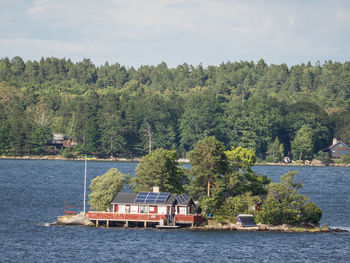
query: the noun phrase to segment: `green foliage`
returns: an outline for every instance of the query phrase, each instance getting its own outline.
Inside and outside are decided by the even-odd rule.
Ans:
[[[229,162],[229,168],[224,178],[226,187],[226,195],[231,196],[242,194],[246,192],[250,192],[256,195],[262,195],[266,193],[265,185],[271,182],[266,176],[262,176],[254,172],[251,168],[255,163],[256,159],[255,154],[253,150],[243,148],[239,146],[240,147],[234,148],[233,146],[231,151],[225,151],[225,155],[226,155]]]
[[[256,218],[258,222],[269,224],[277,224],[294,223],[298,223],[303,221],[302,215],[305,203],[309,199],[305,196],[299,193],[299,191],[302,187],[301,183],[296,181],[295,177],[297,172],[290,172],[280,177],[282,178],[280,183],[270,183],[268,186],[268,194],[267,198],[261,207],[261,209],[257,214]]]
[[[234,197],[232,196],[226,199],[221,208],[221,213],[227,218],[231,218],[236,216],[239,214],[251,214],[255,212],[255,208],[256,206],[260,201],[260,197],[258,196],[253,196],[251,192],[245,192],[244,194],[238,195]]]
[[[350,156],[342,156],[341,159],[341,163],[350,164]]]
[[[228,161],[229,159],[229,164],[230,168],[236,171],[240,169],[244,169],[246,171],[251,171],[251,167],[255,164],[256,160],[255,154],[253,150],[248,149],[238,146],[240,147],[234,148],[236,147],[232,147],[231,151],[225,151],[225,156],[226,154]]]
[[[190,184],[188,190],[194,198],[198,198],[204,196],[210,197],[212,191],[219,187],[219,183],[222,179],[222,177],[226,172],[228,168],[227,160],[226,156],[224,152],[224,147],[222,143],[218,141],[213,137],[208,137],[199,141],[198,141],[194,149],[189,153],[190,161],[192,167],[190,173]]]
[[[99,211],[106,211],[110,203],[116,194],[122,190],[126,182],[127,176],[116,169],[116,168],[112,168],[104,174],[95,178],[91,181],[90,186],[91,193],[89,196],[89,202],[88,202],[92,209]]]
[[[162,192],[179,193],[183,192],[183,185],[185,178],[183,170],[179,166],[177,153],[175,151],[171,151],[160,148],[154,151],[150,154],[142,158],[136,169],[137,171],[135,177],[131,180],[130,185],[135,192],[146,191],[152,191],[153,186],[158,186]]]
[[[282,222],[281,213],[281,203],[271,196],[268,196],[267,198],[262,205],[260,210],[256,213],[255,218],[256,222],[259,222],[267,224],[275,224],[273,225],[279,224]]]
[[[319,224],[320,221],[322,216],[322,212],[320,208],[314,203],[312,202],[308,202],[310,203],[306,203],[302,208],[301,220],[304,222],[309,222],[315,224]]]
[[[322,162],[322,164],[323,164],[327,166],[332,162],[332,160],[328,152],[319,151],[317,155],[315,156],[315,160],[316,159]]]
[[[272,162],[278,162],[282,160],[284,156],[284,146],[279,140],[277,136],[274,141],[275,142],[270,143],[268,147],[268,151],[272,159]]]
[[[313,149],[314,145],[313,140],[313,133],[312,128],[306,125],[303,125],[300,129],[296,134],[295,138],[292,143],[292,154],[294,159],[299,160],[304,160],[308,159],[308,160],[312,159],[313,155]]]
[[[163,148],[169,150],[176,150],[182,157],[193,148],[197,141],[209,136],[214,136],[222,142],[226,148],[239,146],[251,149],[260,157],[268,150],[272,155],[273,161],[280,159],[282,151],[286,154],[294,153],[294,159],[308,159],[329,144],[334,136],[346,142],[350,141],[349,124],[350,108],[349,104],[350,62],[343,63],[327,61],[322,65],[301,64],[290,67],[286,65],[267,65],[262,59],[257,63],[244,61],[223,63],[218,66],[196,66],[183,64],[171,69],[163,62],[156,66],[142,66],[138,69],[125,67],[117,63],[97,67],[88,59],[73,63],[70,59],[43,58],[39,61],[23,61],[21,57],[5,58],[0,59],[0,151],[8,155],[45,154],[46,145],[41,145],[40,136],[37,126],[44,128],[48,132],[65,134],[77,142],[82,152],[103,157],[132,157],[145,155],[151,149]],[[312,132],[312,141],[306,149],[302,149],[304,134],[298,134],[304,125],[308,126]],[[275,139],[279,140],[279,148]]]
[[[65,148],[62,152],[62,157],[65,158],[74,158],[76,157],[70,148]]]

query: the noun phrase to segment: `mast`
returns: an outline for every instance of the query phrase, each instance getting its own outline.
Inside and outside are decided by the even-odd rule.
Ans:
[[[85,162],[84,177],[84,197],[83,210],[84,215],[86,211],[86,185],[87,169],[87,159],[85,155]]]

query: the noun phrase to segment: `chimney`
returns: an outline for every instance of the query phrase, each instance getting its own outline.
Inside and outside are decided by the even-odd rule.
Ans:
[[[333,145],[337,143],[339,141],[335,138],[334,137],[332,144]]]
[[[155,193],[159,193],[160,191],[159,186],[153,186],[153,192]]]

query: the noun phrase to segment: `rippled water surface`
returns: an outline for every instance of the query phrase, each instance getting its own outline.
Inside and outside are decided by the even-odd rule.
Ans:
[[[131,229],[72,227],[49,226],[49,223],[56,221],[56,217],[62,214],[65,200],[77,205],[77,211],[82,210],[84,161],[17,160],[0,160],[0,262],[59,262],[66,261],[97,262],[294,262],[350,262],[350,233],[317,234],[214,231],[210,232],[195,232],[183,230],[163,231],[148,229]],[[292,170],[298,170],[297,179],[301,180],[304,186],[302,192],[311,197],[311,201],[316,202],[323,211],[322,224],[327,223],[333,227],[339,227],[350,230],[350,168],[319,167],[257,166],[255,170],[270,177],[274,181],[279,181],[279,175]],[[115,167],[125,173],[134,174],[137,163],[103,162],[90,161],[88,165],[88,183],[95,177],[104,173],[110,168]]]

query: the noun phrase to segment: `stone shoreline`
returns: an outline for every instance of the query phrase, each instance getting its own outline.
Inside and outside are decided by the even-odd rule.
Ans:
[[[47,156],[14,156],[16,157],[10,156],[0,156],[0,159],[7,159],[30,160],[59,160],[74,161],[85,160],[85,158],[64,158],[60,156],[53,155],[53,156],[49,155]],[[266,162],[262,163],[257,163],[254,165],[269,166],[299,166],[322,167],[326,167],[325,165],[317,163],[318,164],[309,163],[311,164],[300,163],[296,162],[292,163],[269,163]],[[88,161],[98,161],[111,162],[115,161],[120,162],[140,162],[142,157],[128,158],[120,158],[114,157],[112,158],[105,158],[107,159],[97,158],[91,159]],[[327,166],[331,167],[350,167],[350,164],[332,163]],[[181,163],[190,163],[190,160],[186,158],[182,158],[178,160]]]
[[[327,226],[320,227],[316,227],[294,226],[285,224],[281,225],[271,225],[259,224],[255,227],[244,227],[239,223],[220,223],[213,221],[209,221],[207,224],[203,225],[196,226],[184,228],[182,229],[193,231],[245,231],[249,232],[253,231],[268,232],[275,232],[298,233],[306,233],[304,232],[313,233],[322,233],[349,232],[346,230],[340,229],[338,228],[332,229]],[[95,227],[95,224],[91,222],[88,218],[86,214],[82,213],[76,215],[72,215],[58,216],[56,223],[50,225],[77,226],[84,226]]]
[[[333,229],[327,226],[319,227],[318,226],[314,227],[297,226],[285,224],[281,225],[273,225],[259,224],[255,227],[244,227],[239,223],[225,223],[223,224],[214,222],[205,225],[190,227],[189,230],[202,231],[220,231],[224,230],[229,231],[252,231],[271,232],[275,232],[298,233],[324,233],[345,232],[349,232],[346,230],[337,228]]]

